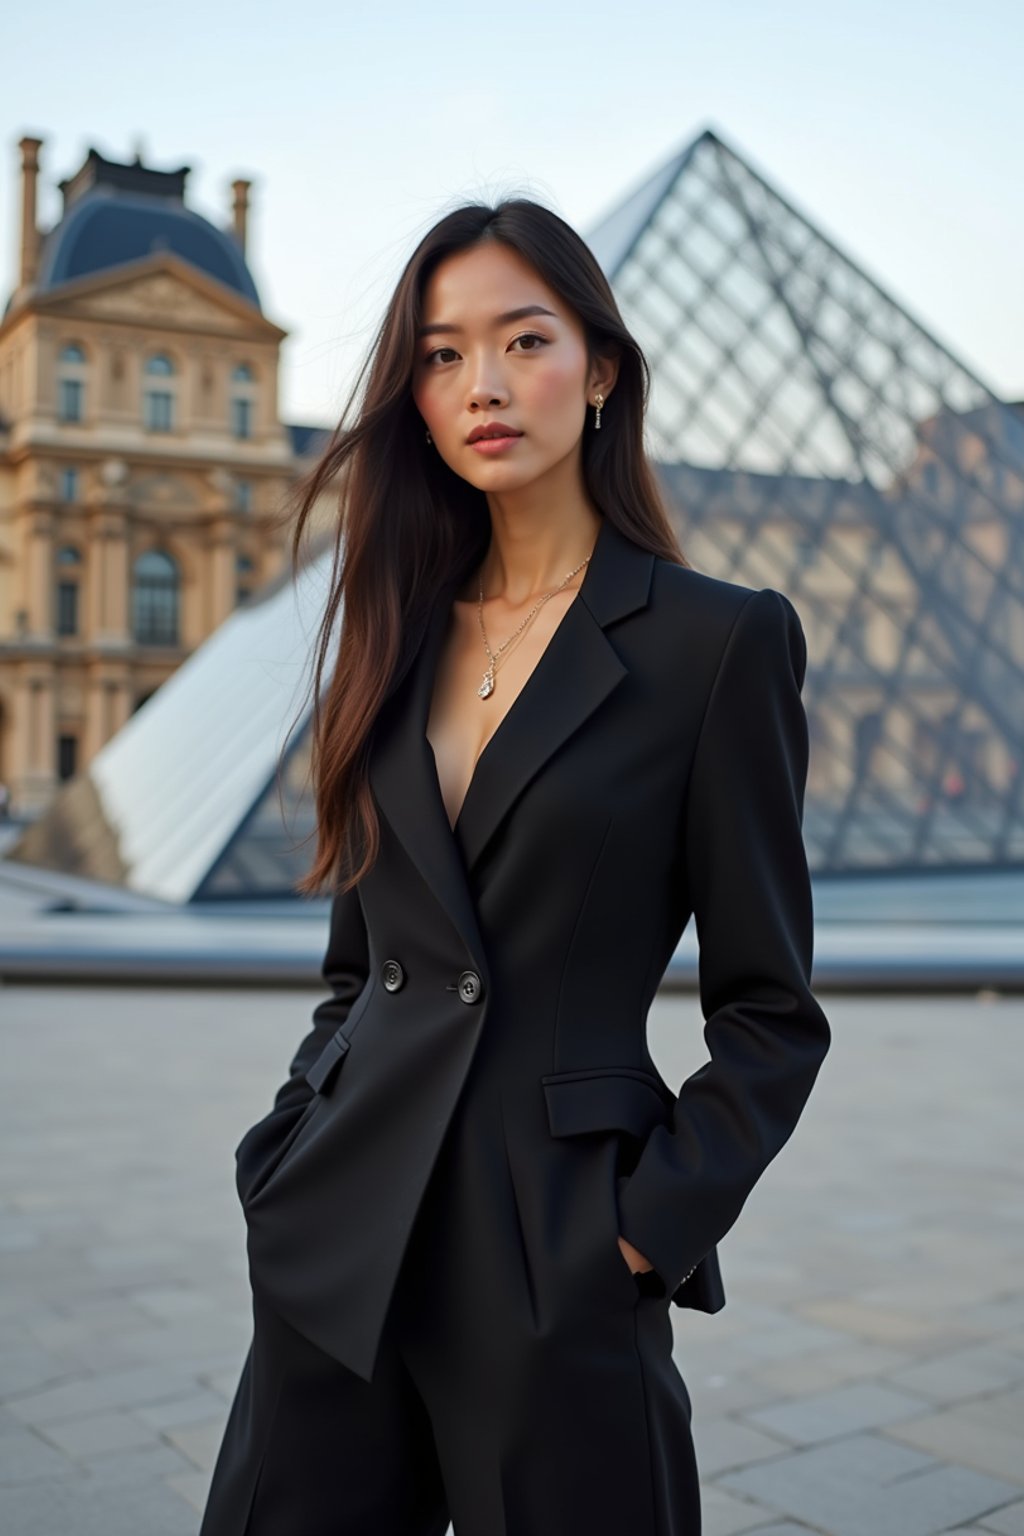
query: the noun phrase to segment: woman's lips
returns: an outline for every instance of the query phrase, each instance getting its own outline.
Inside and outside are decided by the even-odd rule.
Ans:
[[[470,444],[470,447],[489,456],[496,456],[505,451],[521,439],[523,434],[496,437],[480,438]]]

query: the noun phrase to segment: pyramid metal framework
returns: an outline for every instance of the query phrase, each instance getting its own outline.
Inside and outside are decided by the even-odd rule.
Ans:
[[[675,509],[690,562],[718,577],[784,590],[799,609],[808,639],[809,667],[804,691],[812,742],[805,826],[809,857],[816,870],[1008,864],[1024,862],[1024,421],[1018,408],[1003,402],[714,132],[705,131],[614,210],[587,236],[653,369],[648,441]]]
[[[709,129],[661,167],[586,235],[652,368],[647,437],[691,563],[712,575],[787,593],[803,619],[810,657],[803,696],[810,724],[811,756],[804,824],[809,860],[816,873],[1008,866],[1024,864],[1024,417],[990,390],[719,136]],[[327,566],[316,560],[303,581],[249,602],[148,701],[30,833],[21,856],[99,875],[174,901],[286,894],[311,857],[308,730],[295,733],[283,784],[273,774],[286,709],[276,676],[293,682],[326,598]],[[210,783],[196,783],[195,763],[207,764]],[[196,750],[174,750],[186,728]],[[605,419],[614,431],[614,396]]]

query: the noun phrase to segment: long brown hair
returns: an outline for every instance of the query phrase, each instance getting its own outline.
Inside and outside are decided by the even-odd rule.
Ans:
[[[379,825],[366,771],[371,734],[378,712],[409,657],[440,585],[467,576],[482,561],[491,536],[486,494],[462,479],[429,444],[411,390],[425,285],[440,260],[485,241],[499,241],[521,255],[578,316],[585,330],[588,366],[599,356],[619,354],[615,393],[600,432],[584,431],[581,466],[586,490],[595,507],[635,543],[678,564],[690,565],[677,541],[642,440],[650,380],[646,358],[625,326],[605,274],[581,237],[559,215],[530,199],[512,198],[496,203],[463,205],[441,218],[418,243],[403,271],[332,438],[315,466],[296,486],[288,503],[297,514],[291,548],[293,572],[300,570],[302,533],[320,496],[336,481],[340,484],[328,602],[318,633],[312,682],[311,764],[315,793],[317,849],[310,872],[294,884],[302,894],[320,891],[329,882],[346,890],[365,874],[378,855]],[[330,660],[341,612],[336,655],[328,687],[321,699],[323,677]],[[366,378],[366,388],[353,425],[345,426]]]

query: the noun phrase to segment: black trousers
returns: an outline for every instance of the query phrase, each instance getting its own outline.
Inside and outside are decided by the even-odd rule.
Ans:
[[[450,1522],[459,1536],[701,1536],[699,1481],[690,1428],[692,1402],[672,1356],[673,1338],[668,1299],[649,1294],[616,1249],[598,1271],[586,1305],[543,1338],[530,1325],[529,1277],[502,1138],[474,1133],[469,1122],[496,1124],[477,1094],[474,1115],[454,1119],[429,1180],[390,1303],[372,1381],[367,1383],[295,1331],[253,1290],[254,1331],[214,1472],[199,1536],[443,1536]]]

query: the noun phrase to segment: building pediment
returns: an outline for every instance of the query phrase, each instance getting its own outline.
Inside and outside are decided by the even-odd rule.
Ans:
[[[251,339],[262,336],[270,340],[282,340],[287,333],[267,319],[241,296],[179,260],[173,253],[164,253],[65,284],[36,305],[48,314],[106,323],[118,322],[137,327],[155,327]]]

